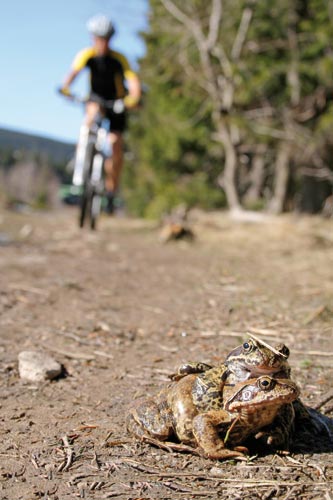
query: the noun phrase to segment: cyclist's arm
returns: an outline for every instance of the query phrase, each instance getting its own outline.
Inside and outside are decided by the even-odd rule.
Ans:
[[[80,72],[80,70],[71,70],[67,75],[64,80],[62,85],[62,89],[65,93],[68,92],[69,94],[69,89],[71,85],[76,78]]]
[[[69,89],[71,85],[78,75],[86,66],[89,59],[93,53],[93,48],[87,48],[82,50],[76,55],[72,64],[70,72],[68,73],[63,82],[62,89],[65,93],[69,93]]]
[[[128,75],[125,72],[125,77],[127,82],[128,90],[128,96],[126,96],[125,101],[126,106],[130,108],[135,106],[139,103],[141,95],[141,85],[140,81],[138,77],[134,72],[130,71]]]
[[[141,95],[141,84],[139,79],[137,75],[131,68],[127,58],[122,54],[118,52],[111,50],[111,54],[121,63],[123,69],[124,75],[127,85],[128,90],[128,94],[125,98],[124,101],[127,108],[134,108],[139,103]]]

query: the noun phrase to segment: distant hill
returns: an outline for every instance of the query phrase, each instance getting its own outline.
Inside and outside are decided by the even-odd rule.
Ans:
[[[40,136],[11,130],[9,129],[0,128],[0,149],[21,150],[32,152],[37,152],[45,154],[51,159],[53,163],[61,163],[65,162],[67,163],[74,153],[75,146],[73,143],[69,143]]]

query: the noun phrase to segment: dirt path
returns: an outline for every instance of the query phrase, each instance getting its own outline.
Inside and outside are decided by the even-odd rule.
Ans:
[[[333,499],[333,453],[299,453],[288,456],[269,455],[244,462],[224,463],[179,453],[173,453],[136,442],[124,431],[124,421],[129,403],[141,394],[155,394],[182,361],[194,359],[215,363],[231,349],[242,342],[249,330],[272,344],[282,341],[290,347],[293,378],[302,386],[302,400],[313,407],[321,402],[332,388],[333,372],[333,222],[314,218],[279,217],[259,224],[236,223],[222,214],[197,214],[193,228],[197,236],[195,242],[159,243],[157,228],[151,223],[125,219],[102,220],[97,234],[76,230],[74,211],[40,215],[0,212],[0,308],[1,404],[0,499],[12,500],[93,498],[252,499]],[[29,349],[43,349],[63,364],[69,376],[56,381],[37,385],[20,380],[17,369],[17,353]],[[320,409],[333,417],[332,399]]]

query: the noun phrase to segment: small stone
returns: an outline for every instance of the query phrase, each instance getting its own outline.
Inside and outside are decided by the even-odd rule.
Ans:
[[[18,366],[19,374],[22,379],[28,380],[34,382],[39,382],[47,380],[51,380],[57,377],[62,373],[62,365],[45,353],[33,351],[22,351],[18,357]]]

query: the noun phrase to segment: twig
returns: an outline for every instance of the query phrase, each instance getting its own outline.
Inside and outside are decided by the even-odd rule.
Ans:
[[[287,355],[284,354],[273,347],[267,343],[255,336],[254,334],[250,333],[249,332],[249,336],[253,338],[257,341],[261,343],[261,344],[269,349],[276,354],[282,357],[287,358]]]
[[[288,500],[292,498],[295,498],[296,496],[295,494],[297,490],[297,486],[293,486],[295,487],[291,487],[287,494],[283,498],[283,500]]]
[[[310,351],[298,350],[294,349],[292,353],[303,354],[303,356],[309,355],[318,356],[330,357],[333,356],[333,352],[314,351]]]
[[[92,461],[91,460],[92,465],[96,464],[95,465],[99,471],[101,467],[101,465],[98,458],[96,451],[94,449],[93,454],[94,455]]]
[[[64,356],[71,359],[78,359],[82,360],[91,361],[95,359],[95,357],[89,354],[85,353],[81,353],[75,352],[77,353],[70,352],[60,349],[57,348],[53,346],[45,345],[45,348],[51,350],[49,351],[55,352]]]
[[[66,460],[63,461],[60,465],[57,470],[58,472],[63,471],[67,471],[73,463],[74,453],[70,446],[67,435],[66,437],[65,435],[62,439],[64,445],[64,449],[66,454]]]
[[[321,305],[314,311],[310,313],[308,317],[304,320],[304,325],[307,325],[313,321],[318,317],[322,315],[327,309],[327,306],[325,305]]]
[[[104,486],[105,482],[103,481],[95,481],[90,485],[89,490],[91,491],[95,490],[99,490]]]
[[[79,336],[72,333],[68,332],[57,331],[56,334],[64,337],[69,338],[75,341],[80,344],[85,345],[91,345],[91,343],[79,337]]]
[[[268,329],[264,328],[251,327],[247,329],[251,336],[252,334],[252,333],[260,335],[268,336],[272,336],[274,337],[279,335],[280,337],[281,333],[275,330]]]
[[[332,399],[333,399],[333,391],[330,391],[330,393],[319,401],[313,408],[316,410],[318,410],[323,406],[329,401]]]
[[[326,408],[323,410],[321,411],[325,414],[323,415],[329,415],[333,410],[333,404],[330,405]]]
[[[32,293],[45,296],[48,292],[45,291],[45,290],[33,287],[29,287],[24,285],[14,284],[9,284],[8,286],[13,289],[15,290],[19,290],[19,291]]]
[[[229,438],[231,432],[237,423],[240,419],[239,415],[238,417],[234,419],[234,420],[231,424],[227,432],[226,433],[224,440],[225,445],[226,444]]]
[[[327,478],[323,470],[319,465],[315,463],[310,463],[309,461],[308,466],[315,468],[319,473],[322,478],[323,479],[327,481]]]
[[[38,459],[36,454],[34,452],[31,456],[31,461],[34,466],[38,471],[39,468]]]
[[[193,490],[189,488],[184,487],[184,486],[174,482],[167,481],[162,483],[165,487],[169,488],[172,490],[184,493],[186,493],[192,496],[211,495],[212,493],[211,491],[199,490]]]
[[[163,442],[153,438],[149,436],[144,436],[142,439],[143,441],[156,446],[159,448],[167,450],[169,452],[177,451],[180,452],[185,452],[194,454],[199,455],[198,451],[196,449],[186,445],[169,442]]]
[[[77,431],[92,430],[98,428],[99,426],[100,425],[90,424],[83,424],[78,427],[72,430]]]
[[[291,487],[300,485],[300,483],[296,481],[284,482],[286,481],[281,482],[274,480],[265,480],[259,481],[255,479],[242,479],[242,481],[236,478],[229,478],[225,477],[225,470],[221,468],[221,474],[213,473],[215,474],[207,474],[207,471],[203,471],[198,473],[182,472],[163,472],[156,468],[148,467],[134,460],[125,458],[120,461],[142,472],[156,475],[162,478],[171,478],[173,477],[178,478],[182,477],[187,478],[195,478],[213,481],[223,478],[223,482],[233,484],[234,486],[239,485],[245,488],[255,488],[261,486],[277,486],[282,484]],[[333,481],[322,481],[316,483],[316,486],[324,486],[333,485]],[[314,482],[302,483],[305,486],[313,486]]]
[[[109,359],[114,359],[114,356],[110,354],[106,353],[103,352],[98,350],[94,350],[93,353],[94,354],[98,356],[105,357]]]

